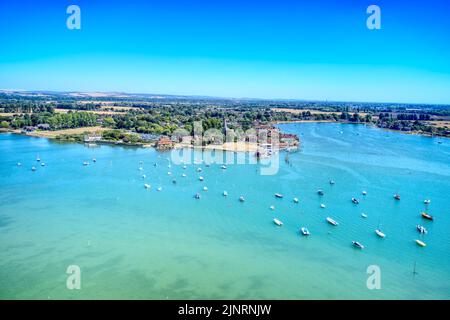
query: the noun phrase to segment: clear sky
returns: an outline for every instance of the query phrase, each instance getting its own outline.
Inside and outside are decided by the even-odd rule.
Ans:
[[[450,1],[444,0],[370,0],[271,0],[201,0],[80,0],[34,1],[0,0],[0,89],[50,90],[65,91],[116,91],[134,93],[184,94],[232,97],[277,98],[327,100],[434,103],[450,103]],[[66,26],[66,7],[76,3],[81,9],[81,30],[69,30]],[[367,8],[372,3],[381,7],[381,30],[369,30],[366,26]]]

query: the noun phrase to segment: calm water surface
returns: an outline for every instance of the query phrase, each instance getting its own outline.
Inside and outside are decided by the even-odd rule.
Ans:
[[[450,299],[450,140],[408,135],[357,125],[307,123],[280,125],[284,131],[299,134],[302,140],[302,151],[289,155],[289,164],[281,157],[279,173],[272,176],[260,176],[258,164],[230,165],[222,171],[219,164],[182,166],[173,164],[169,167],[170,154],[148,149],[107,146],[89,148],[79,144],[61,144],[44,139],[6,134],[0,136],[0,298],[25,299],[100,299],[111,298],[140,299],[348,299]],[[70,264],[81,267],[81,290],[66,290],[66,269]],[[366,268],[375,264],[381,268],[381,290],[368,290]],[[421,237],[414,227],[418,224],[426,225],[429,234]],[[433,222],[423,220],[419,214],[425,209],[435,217]],[[312,234],[309,238],[299,236],[300,226],[307,226]],[[359,240],[367,247],[361,251],[352,247],[351,240]],[[328,215],[341,224],[334,228],[324,221]],[[379,239],[373,231],[379,226],[387,236]],[[283,221],[284,227],[276,227],[271,220],[275,217]],[[413,239],[421,239],[428,244],[425,248],[418,247]],[[401,201],[392,200],[395,192],[401,193]],[[36,161],[37,155],[47,164],[44,168]],[[361,200],[358,206],[350,202],[352,196]],[[321,187],[326,194],[321,197],[315,192]],[[275,199],[274,193],[283,193],[284,199]],[[193,195],[201,192],[202,200],[194,200]],[[425,208],[423,199],[431,199],[431,204]],[[151,190],[144,189],[144,183],[151,183]],[[243,204],[237,200],[242,194],[246,200]],[[91,165],[83,167],[83,161],[91,161]],[[199,174],[205,177],[204,183],[198,180]],[[298,205],[292,201],[293,197],[299,197]],[[224,190],[228,191],[229,197],[221,196]],[[369,216],[366,220],[360,216],[363,212]],[[195,170],[202,166],[202,174]],[[332,178],[336,185],[327,183]]]

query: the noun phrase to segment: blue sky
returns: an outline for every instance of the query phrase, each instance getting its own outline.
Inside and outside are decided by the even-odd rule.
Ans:
[[[2,0],[0,4],[0,88],[9,89],[75,91],[119,91],[135,93],[188,94],[233,97],[278,98],[321,100],[440,103],[450,104],[450,1],[312,0],[308,1],[218,0],[214,1],[180,0],[119,1],[81,0],[36,1]],[[366,9],[372,3],[381,7],[382,30],[369,30],[366,26]],[[81,30],[69,30],[66,26],[66,9],[71,3],[81,7]]]

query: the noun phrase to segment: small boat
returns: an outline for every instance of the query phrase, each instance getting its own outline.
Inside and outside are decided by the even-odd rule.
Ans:
[[[387,236],[379,229],[376,229],[375,232],[379,237],[384,238]]]
[[[418,225],[416,227],[418,231],[422,234],[427,234],[428,231],[427,230],[424,226]]]
[[[142,171],[144,169],[141,167],[139,167],[138,170]]]
[[[367,195],[367,191],[362,191],[362,195],[365,195],[363,196]]]
[[[351,201],[355,204],[359,204],[359,202],[356,198],[352,198]]]
[[[149,184],[144,184],[144,186],[146,189],[150,189],[151,187],[151,185]]]
[[[170,171],[166,174],[171,175],[172,175],[172,173]]]
[[[428,200],[424,200],[424,204],[430,204],[431,202],[431,200],[427,199]]]
[[[281,221],[275,218],[274,217],[273,222],[278,226],[282,226],[283,224]]]
[[[223,170],[227,169],[227,166],[226,165],[222,165],[221,168],[221,169],[225,169]]]
[[[158,187],[157,190],[158,191],[162,191],[162,187]]]
[[[204,181],[204,179],[201,175],[199,178],[200,181]]]
[[[84,162],[83,163],[84,166],[88,166],[89,164],[90,163],[86,161]]]
[[[310,234],[309,230],[305,227],[302,227],[300,230],[300,233],[301,231],[302,235],[307,236],[311,235]]]
[[[424,212],[422,212],[421,215],[423,218],[430,220],[434,220],[434,218],[430,215]]]
[[[185,165],[181,168],[186,169],[188,167]]]
[[[356,241],[352,241],[352,244],[356,247],[360,249],[364,249],[364,244],[363,246],[360,242]]]
[[[283,198],[283,195],[278,193],[276,193],[275,196],[277,198]]]
[[[223,196],[226,197],[228,196],[228,192],[227,191],[223,191]]]
[[[296,198],[293,198],[293,202],[296,203],[300,202],[299,201],[298,198],[294,197]]]
[[[187,175],[183,173],[182,176],[182,177],[186,177]]]
[[[97,162],[96,158],[93,158],[92,160],[95,164]]]
[[[174,178],[172,181],[173,184],[176,184],[177,182]]]
[[[275,210],[275,205],[274,207],[273,205],[269,207],[271,210]]]
[[[43,161],[41,164],[41,166],[45,166],[46,165]]]
[[[321,209],[322,208],[326,208],[325,204],[320,204]]]
[[[338,226],[339,225],[338,222],[337,222],[331,218],[329,217],[327,217],[326,220],[327,222],[334,226]]]
[[[335,183],[335,181],[334,180],[330,180],[329,183],[330,185],[334,185]]]
[[[208,191],[208,189],[205,185],[205,187],[203,187],[203,191]]]
[[[201,197],[199,193],[196,193],[195,197],[194,195],[195,199],[200,199]]]
[[[239,199],[240,202],[244,202],[245,200],[246,199],[242,196],[240,196]]]
[[[324,194],[323,190],[320,189],[317,191],[318,195],[322,195],[320,196],[324,195]]]
[[[200,168],[197,169],[198,172],[202,172],[202,169]]]
[[[31,169],[32,171],[36,171],[36,167],[33,166]]]
[[[17,166],[21,166],[23,165],[19,162],[18,161]]]
[[[38,156],[37,155],[36,161],[39,162],[41,161],[40,157]]]
[[[145,173],[144,175],[143,173],[142,178],[145,179],[146,177]]]
[[[418,245],[422,247],[425,247],[426,245],[427,244],[422,241],[418,239],[415,239],[415,241],[417,244]]]
[[[399,194],[395,194],[394,197],[395,200],[400,200],[401,198]]]
[[[367,218],[369,216],[367,214],[363,213],[361,215],[363,218]]]

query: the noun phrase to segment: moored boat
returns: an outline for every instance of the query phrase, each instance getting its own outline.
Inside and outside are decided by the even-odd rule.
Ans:
[[[426,243],[418,239],[413,240],[417,243],[416,244],[422,247],[425,247],[426,245]]]
[[[278,193],[275,193],[275,197],[278,198],[283,198],[283,195]]]
[[[339,223],[335,221],[335,220],[330,217],[327,217],[326,220],[328,223],[334,226],[338,226],[339,224]]]
[[[305,236],[309,236],[310,234],[309,230],[305,227],[302,227],[300,230],[301,234]]]
[[[299,201],[298,198],[294,197],[296,198],[293,198],[293,202],[296,203],[300,202]]]
[[[239,199],[240,202],[244,202],[245,200],[246,199],[242,196],[240,196]]]
[[[223,196],[226,197],[228,196],[228,192],[227,191],[223,191]]]
[[[394,197],[395,200],[400,200],[401,198],[399,194],[395,194]]]
[[[356,247],[360,249],[364,249],[364,244],[363,246],[360,242],[356,241],[352,241],[352,244]]]
[[[200,199],[201,197],[199,193],[196,193],[195,197],[194,195],[195,199]]]
[[[146,189],[150,189],[151,187],[151,185],[149,184],[144,184],[144,186]]]
[[[384,238],[387,236],[379,229],[376,229],[375,232],[379,237]]]
[[[325,204],[320,204],[321,209],[322,208],[326,208]]]
[[[359,202],[356,198],[352,198],[351,201],[355,204],[359,204]]]
[[[423,234],[427,234],[428,231],[427,230],[424,226],[420,225],[417,225],[416,227],[419,232],[419,233]]]
[[[281,221],[275,218],[274,217],[273,222],[278,226],[282,226],[283,224]]]
[[[369,216],[367,214],[363,213],[361,215],[363,218],[367,218]]]
[[[362,191],[362,195],[365,195],[363,196],[367,195],[367,191]]]
[[[324,195],[324,194],[323,190],[320,189],[317,191],[318,195],[322,195],[320,196]]]
[[[424,204],[430,204],[431,202],[431,200],[427,199],[425,201],[424,199]]]
[[[432,220],[430,221],[434,220],[433,216],[430,215],[425,212],[422,212],[421,215],[422,217],[428,220]]]
[[[204,181],[204,179],[201,175],[199,178],[200,181]]]

